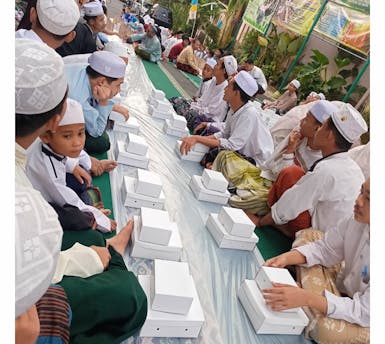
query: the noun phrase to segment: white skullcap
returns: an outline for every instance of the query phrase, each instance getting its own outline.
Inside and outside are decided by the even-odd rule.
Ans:
[[[125,73],[126,65],[122,59],[111,52],[107,51],[95,51],[88,59],[88,63],[95,71],[104,76],[115,78],[120,78],[124,77]]]
[[[115,41],[109,41],[105,46],[103,50],[111,52],[120,57],[128,58],[128,54],[127,47],[122,44],[122,43]]]
[[[237,62],[234,56],[230,55],[229,56],[225,56],[223,57],[224,61],[224,65],[226,70],[227,75],[230,76],[236,73],[237,73],[237,69],[238,67]]]
[[[67,125],[85,123],[82,107],[80,103],[73,99],[67,98],[67,106],[66,111],[58,126],[63,126]]]
[[[64,71],[64,64],[62,59],[54,50],[44,43],[29,39],[15,39],[15,111],[19,114],[29,114],[31,115],[44,113],[54,108],[62,101],[67,90],[67,80]]]
[[[314,103],[310,109],[311,114],[315,117],[318,122],[323,123],[334,113],[338,112],[338,108],[330,102],[326,100],[319,100],[314,102]]]
[[[84,12],[85,16],[94,17],[104,14],[102,5],[101,4],[99,1],[95,1],[93,2],[89,2],[83,5]]]
[[[309,96],[312,97],[318,96],[319,95],[315,92],[313,91],[311,92],[310,92]]]
[[[359,112],[350,104],[346,102],[341,108],[338,112],[332,114],[332,118],[333,122],[338,130],[341,134],[348,142],[353,143],[359,139],[361,135],[368,131],[368,127],[365,121]]]
[[[300,82],[298,80],[294,79],[290,82],[297,90],[300,86]]]
[[[206,64],[210,66],[212,68],[214,68],[217,63],[217,61],[213,58],[209,58],[206,60]]]
[[[245,93],[251,97],[255,95],[257,93],[258,89],[258,84],[256,81],[248,72],[244,71],[240,71],[234,78],[234,80],[237,84]]]
[[[80,17],[80,12],[78,7],[73,0],[37,0],[36,7],[37,14],[39,21],[43,27],[45,29],[51,33],[58,35],[66,35],[70,33],[75,27]]]
[[[321,100],[325,100],[326,98],[324,94],[320,92],[319,94],[318,92],[318,96],[319,96]]]

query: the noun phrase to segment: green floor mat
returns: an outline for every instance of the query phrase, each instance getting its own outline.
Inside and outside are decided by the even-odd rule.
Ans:
[[[163,71],[160,68],[157,64],[144,60],[142,60],[145,69],[147,73],[149,78],[152,82],[155,88],[162,90],[165,92],[167,98],[176,97],[180,97],[181,95],[174,86]]]
[[[276,229],[267,225],[266,227],[256,228],[255,233],[259,239],[257,246],[261,254],[265,260],[286,252],[290,250],[292,245],[292,241],[287,237]]]
[[[110,209],[111,213],[110,218],[114,218],[111,190],[110,178],[108,173],[103,173],[102,175],[97,177],[93,175],[92,181],[93,185],[99,187],[99,188],[101,192],[103,201],[105,208]],[[107,154],[108,153],[104,153],[104,154],[97,155],[95,154],[91,156],[95,157],[95,158],[100,160],[104,159],[108,159]],[[107,233],[103,235],[106,239],[111,237],[115,235],[115,232],[111,233]]]

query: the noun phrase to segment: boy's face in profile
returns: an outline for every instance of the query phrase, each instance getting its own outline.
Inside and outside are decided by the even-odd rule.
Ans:
[[[80,155],[85,143],[85,126],[83,122],[79,124],[73,124],[61,126],[58,127],[55,133],[49,131],[41,136],[42,141],[50,146],[52,150],[56,153],[67,157],[76,158]]]

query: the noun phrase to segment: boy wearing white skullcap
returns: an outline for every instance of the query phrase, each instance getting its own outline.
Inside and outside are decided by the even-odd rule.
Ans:
[[[230,81],[224,92],[224,100],[228,102],[230,109],[227,115],[224,129],[210,136],[206,137],[195,135],[182,139],[182,143],[180,150],[182,154],[187,154],[194,145],[199,142],[211,148],[208,154],[203,158],[201,162],[204,166],[209,167],[220,150],[228,150],[237,152],[255,165],[261,166],[270,156],[273,151],[273,144],[271,136],[267,128],[263,125],[262,121],[256,112],[255,108],[250,100],[258,91],[258,85],[251,75],[245,71],[241,71]]]
[[[78,101],[82,106],[85,120],[86,134],[86,141],[85,150],[90,154],[94,153],[101,154],[107,151],[110,146],[109,138],[105,131],[108,117],[115,104],[111,99],[120,91],[120,86],[124,80],[126,66],[122,59],[110,52],[104,51],[96,51],[89,58],[88,65],[78,64],[73,64],[65,65],[66,75],[68,79],[69,89],[69,97]],[[122,115],[128,116],[128,112]]]
[[[287,89],[278,99],[268,104],[263,106],[263,110],[272,108],[276,110],[278,114],[284,114],[295,106],[296,106],[298,98],[297,93],[298,88],[300,87],[300,83],[298,80],[294,79],[288,84]]]
[[[342,111],[332,112],[330,116],[315,133],[313,140],[313,148],[322,151],[322,158],[314,162],[307,173],[293,186],[284,192],[277,202],[271,208],[271,212],[261,218],[254,216],[254,223],[258,226],[272,225],[285,232],[289,222],[305,211],[310,212],[312,228],[326,232],[342,219],[350,214],[359,190],[364,179],[361,169],[349,156],[347,152],[352,145],[353,140],[356,140],[368,129],[361,115],[347,103]]]
[[[91,165],[91,160],[87,153],[83,151],[85,140],[85,129],[83,111],[80,103],[72,99],[68,98],[66,111],[57,128],[55,131],[48,131],[40,136],[41,141],[37,140],[28,151],[28,157],[26,169],[27,175],[36,189],[40,191],[45,199],[60,206],[65,204],[69,204],[76,207],[83,212],[91,212],[94,216],[97,227],[96,228],[103,232],[109,232],[116,228],[116,222],[110,219],[101,211],[90,205],[84,203],[76,193],[66,183],[66,172],[72,173],[77,164],[90,171]]]
[[[74,30],[77,23],[80,17],[80,13],[78,7],[73,0],[37,0],[36,7],[31,7],[30,14],[31,30],[27,30],[23,29],[16,31],[15,38],[23,38],[32,39],[44,42],[52,48],[55,49],[61,46],[65,42],[69,43],[73,40],[76,34]]]
[[[217,63],[215,59],[211,58],[208,58],[202,70],[202,81],[199,88],[196,93],[193,97],[194,102],[195,101],[202,96],[202,95],[208,88],[212,80],[214,67]]]

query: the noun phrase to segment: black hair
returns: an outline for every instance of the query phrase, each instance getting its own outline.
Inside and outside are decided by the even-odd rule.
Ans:
[[[351,147],[353,143],[351,143],[344,138],[340,132],[339,132],[332,119],[332,117],[329,117],[327,121],[327,126],[328,124],[329,129],[333,131],[335,139],[335,143],[337,147],[338,148],[344,151],[348,151]]]
[[[182,36],[182,41],[185,40],[189,40],[189,44],[190,42],[189,35],[185,34]]]
[[[90,16],[84,15],[83,17],[85,21],[86,19],[87,23],[91,20],[97,20],[95,19],[99,16]]]
[[[222,57],[224,53],[224,50],[221,48],[216,48],[216,50],[219,50],[221,54]]]
[[[68,34],[73,31],[73,30],[66,34],[62,35],[55,34],[49,31],[43,27],[38,17],[37,18],[36,25],[41,29],[42,29],[48,32],[54,39],[58,41],[63,40],[65,39]]]
[[[222,62],[222,67],[221,67],[224,71],[225,75],[224,75],[226,80],[227,80],[229,76],[228,77],[227,71],[225,67],[225,64],[223,60]],[[218,62],[216,63],[219,63],[219,59]]]
[[[236,82],[235,79],[233,85],[233,90],[236,91],[238,90],[240,93],[241,100],[243,103],[247,103],[253,97],[251,97],[243,91],[240,87]]]
[[[15,118],[15,137],[24,137],[29,135],[33,133],[44,125],[52,118],[56,115],[58,115],[62,112],[64,104],[67,98],[68,93],[68,89],[67,89],[63,98],[58,105],[57,105],[52,109],[44,113],[38,114],[29,115],[25,114],[20,114],[16,113]]]
[[[106,6],[102,4],[103,12],[106,16],[107,14],[107,7]]]
[[[250,58],[246,60],[245,63],[248,64],[252,64],[253,66],[254,62],[253,59]]]
[[[212,57],[214,56],[214,51],[211,49],[209,49],[207,53],[208,56],[209,54],[211,58]]]
[[[118,80],[118,78],[115,78],[103,75],[96,71],[89,65],[86,68],[86,72],[89,77],[93,79],[100,77],[105,77],[108,83],[110,84],[114,81]]]
[[[183,34],[183,31],[179,30],[180,31],[178,31],[173,35]]]
[[[263,94],[265,93],[265,91],[263,87],[257,82],[258,87],[258,91],[257,91],[256,95]]]

